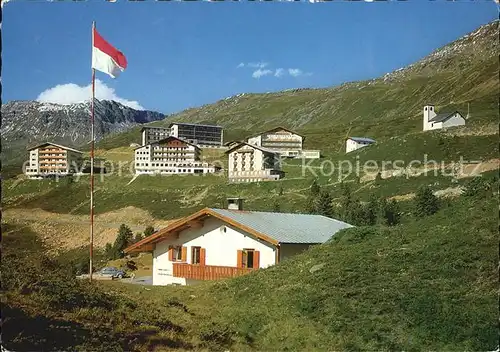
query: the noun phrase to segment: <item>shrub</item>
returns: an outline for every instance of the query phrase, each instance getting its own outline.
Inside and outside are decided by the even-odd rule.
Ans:
[[[136,243],[142,240],[143,238],[143,237],[142,233],[138,232],[137,232],[134,238],[133,242]]]
[[[315,205],[315,213],[325,216],[330,217],[333,215],[332,206],[332,198],[330,194],[327,190],[322,190],[320,193]]]
[[[388,202],[385,198],[380,201],[380,214],[381,220],[384,224],[389,226],[393,226],[399,223],[401,215],[399,206],[396,200],[393,199]]]
[[[111,260],[122,258],[125,256],[123,250],[130,245],[133,241],[133,234],[130,228],[124,224],[121,224],[119,230],[118,234],[113,246],[106,244],[105,250],[107,258]]]
[[[483,193],[491,189],[491,184],[485,178],[478,176],[479,177],[475,177],[470,180],[465,184],[464,189],[463,195],[466,196],[475,196]]]
[[[155,232],[155,230],[153,226],[150,225],[146,227],[144,231],[144,237],[147,237],[151,235]]]
[[[416,193],[415,200],[414,199],[415,205],[414,214],[418,217],[424,217],[436,213],[439,209],[439,205],[437,197],[435,196],[430,188],[426,186],[423,186],[418,189]]]

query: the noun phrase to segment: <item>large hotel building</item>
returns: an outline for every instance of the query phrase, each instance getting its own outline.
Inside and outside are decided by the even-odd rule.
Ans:
[[[64,146],[47,142],[31,148],[29,149],[29,160],[24,172],[29,178],[40,178],[50,176],[62,176],[79,172],[83,164],[83,152]]]
[[[199,160],[201,151],[198,146],[176,137],[170,136],[158,141],[135,148],[135,174],[147,174],[151,175],[158,174],[166,175],[179,174],[197,174],[214,173],[221,168]]]
[[[228,177],[230,182],[256,182],[277,180],[284,177],[284,173],[281,169],[280,154],[262,147],[243,142],[226,151],[228,158]]]
[[[248,144],[259,146],[278,153],[283,157],[296,158],[320,158],[320,150],[303,150],[303,142],[305,137],[287,129],[281,127],[277,127],[268,131],[263,132],[257,135],[252,136],[247,139]]]
[[[162,127],[143,127],[141,131],[142,133],[142,145],[146,145],[163,139],[169,136],[176,137],[201,147],[221,147],[223,144],[223,128],[219,126],[197,124],[183,123],[171,123],[168,128]]]

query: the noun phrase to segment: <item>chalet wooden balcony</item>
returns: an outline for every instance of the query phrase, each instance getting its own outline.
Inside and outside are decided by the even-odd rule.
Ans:
[[[244,275],[254,270],[255,269],[249,268],[242,268],[222,266],[216,266],[204,265],[206,266],[181,263],[173,263],[173,277],[179,277],[188,279],[201,280],[216,280]]]

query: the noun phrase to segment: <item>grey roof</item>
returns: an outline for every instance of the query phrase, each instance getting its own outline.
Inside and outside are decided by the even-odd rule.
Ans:
[[[279,155],[280,153],[274,150],[269,149],[264,147],[259,146],[245,142],[238,142],[239,144],[226,151],[227,154],[231,152],[236,149],[240,148],[241,146],[246,145],[260,150],[264,152],[275,154]]]
[[[343,228],[355,227],[347,223],[320,215],[281,213],[231,210],[225,209],[217,209],[209,209],[240,224],[250,228],[275,240],[281,243],[308,243],[312,244],[323,243],[329,239],[337,232]]]
[[[360,142],[368,142],[373,143],[376,141],[370,138],[362,137],[350,137],[347,139],[355,140],[353,141]]]
[[[185,140],[185,139],[173,136],[169,136],[167,137],[157,141],[154,141],[148,144],[142,145],[139,146],[134,148],[134,151],[138,149],[142,148],[149,145],[156,145],[167,140],[172,139],[176,139],[181,141],[185,143],[195,147],[195,148],[200,149],[198,146]]]
[[[442,122],[453,116],[455,114],[459,112],[457,111],[453,111],[455,112],[450,112],[437,114],[437,115],[430,120],[428,121],[431,122]]]

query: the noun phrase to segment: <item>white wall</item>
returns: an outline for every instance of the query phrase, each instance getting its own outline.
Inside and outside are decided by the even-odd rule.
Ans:
[[[446,120],[441,122],[429,123],[427,127],[427,130],[433,130],[452,127],[457,126],[465,125],[465,120],[459,113],[455,113],[454,115]]]
[[[270,153],[265,153],[258,149],[250,145],[244,145],[228,154],[228,176],[230,180],[239,179],[249,182],[255,182],[280,178],[276,175],[272,175],[273,171],[271,170],[280,170],[281,166],[279,158],[276,154]],[[265,168],[265,157],[272,163],[270,167]],[[253,160],[253,169],[250,171],[250,162]],[[243,152],[243,150],[251,150],[254,152]],[[245,168],[243,171],[243,160],[245,163]],[[253,155],[253,159],[252,159],[251,155]],[[236,167],[235,164],[235,159],[236,161]]]
[[[346,153],[348,153],[363,147],[365,147],[373,143],[365,142],[357,142],[351,139],[348,139],[346,142]]]
[[[257,171],[259,170],[263,170],[264,164],[264,153],[260,150],[247,145],[240,146],[240,148],[229,153],[228,166],[229,175],[230,175],[236,172],[246,171],[250,171],[251,154],[253,156],[253,170]],[[247,150],[249,149],[253,150],[253,153],[248,152],[244,152],[241,150]],[[243,170],[243,160],[245,163],[245,170]],[[236,159],[236,168],[234,162]]]
[[[261,146],[261,142],[262,136],[260,135],[258,136],[256,136],[248,139],[247,143],[254,145]]]
[[[320,157],[320,151],[318,150],[302,150],[301,154],[299,154],[298,158],[311,159],[319,159]]]
[[[29,165],[25,168],[30,170],[31,171],[26,171],[26,174],[31,175],[35,175],[39,173],[40,172],[39,165],[38,153],[38,149],[35,149],[30,151],[29,156]]]
[[[436,116],[435,109],[436,108],[432,105],[428,105],[423,107],[423,128],[424,132],[426,130],[432,129],[431,124],[429,121],[430,120]]]
[[[449,127],[465,125],[465,120],[460,114],[456,113],[452,117],[447,120],[443,122],[443,128],[447,128]]]
[[[178,125],[174,125],[172,126],[171,127],[170,136],[178,137]]]
[[[247,143],[259,146],[262,146],[266,148],[280,153],[281,155],[289,157],[298,157],[302,151],[303,137],[296,134],[288,132],[284,133],[279,133],[275,132],[266,132],[258,136],[253,137],[248,139]],[[279,143],[293,143],[293,146],[283,146]],[[272,143],[276,142],[277,144]]]
[[[251,248],[260,252],[260,268],[265,268],[275,264],[275,247],[267,242],[261,241],[246,233],[227,225],[219,219],[211,217],[205,220],[202,228],[191,228],[181,231],[178,239],[166,240],[156,244],[153,254],[153,285],[165,285],[175,283],[186,285],[186,280],[182,278],[173,278],[173,265],[168,259],[168,251],[169,245],[181,245],[187,247],[187,263],[192,263],[191,256],[191,246],[199,246],[206,249],[206,265],[237,267],[237,251],[246,248]],[[222,228],[226,228],[226,232],[223,232]]]

